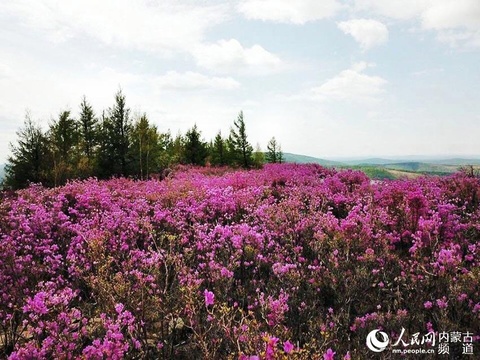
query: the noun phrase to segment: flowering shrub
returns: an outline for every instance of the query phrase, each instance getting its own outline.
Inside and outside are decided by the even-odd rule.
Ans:
[[[478,330],[480,315],[480,242],[480,180],[460,174],[443,178],[371,182],[361,171],[335,171],[312,165],[281,164],[254,171],[233,171],[226,169],[183,169],[163,180],[138,181],[119,179],[101,182],[91,179],[51,190],[38,186],[4,195],[0,202],[0,356],[12,359],[84,358],[89,359],[154,358],[169,359],[361,359],[371,356],[365,344],[366,335],[376,327],[395,337],[403,327],[410,334],[420,331]]]

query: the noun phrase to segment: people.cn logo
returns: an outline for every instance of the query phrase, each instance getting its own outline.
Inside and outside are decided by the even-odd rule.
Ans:
[[[379,330],[373,330],[367,335],[366,342],[367,347],[372,351],[375,352],[379,353],[385,350],[389,343],[389,338],[387,334],[386,333]],[[378,340],[377,334],[379,334],[382,338],[382,340]]]

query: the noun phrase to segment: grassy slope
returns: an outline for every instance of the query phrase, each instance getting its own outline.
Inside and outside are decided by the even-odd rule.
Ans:
[[[453,173],[459,170],[459,165],[447,165],[435,164],[419,162],[405,162],[403,163],[389,164],[384,166],[388,169],[404,171],[410,171],[424,173],[437,173],[444,174]]]

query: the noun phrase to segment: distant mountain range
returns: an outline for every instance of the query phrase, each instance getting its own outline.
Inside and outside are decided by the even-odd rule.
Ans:
[[[349,158],[332,160],[290,153],[284,153],[284,158],[286,162],[309,163],[315,163],[326,166],[371,165],[379,165],[386,166],[402,164],[398,166],[406,166],[406,164],[411,164],[406,167],[413,167],[412,171],[418,171],[413,168],[417,167],[420,168],[420,164],[453,166],[476,165],[480,165],[480,158],[448,158],[412,156],[396,157],[390,159],[384,158]]]
[[[348,165],[386,165],[402,163],[422,163],[442,165],[456,166],[469,165],[480,165],[480,159],[472,158],[450,158],[440,159],[418,158],[410,158],[406,158],[396,159],[372,158],[365,159],[344,161],[341,163]]]
[[[342,161],[330,160],[295,154],[288,153],[284,153],[284,158],[286,162],[304,163],[315,163],[326,167],[349,168],[360,170],[364,172],[370,177],[376,179],[392,179],[404,177],[415,177],[428,174],[431,175],[447,175],[458,171],[463,166],[472,165],[480,169],[480,158],[449,158],[408,156],[404,158],[387,159],[383,158],[347,159],[342,159]]]

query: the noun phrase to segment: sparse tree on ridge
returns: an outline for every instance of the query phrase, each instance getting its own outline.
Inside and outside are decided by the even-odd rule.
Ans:
[[[29,114],[27,112],[24,123],[24,127],[17,131],[18,140],[16,145],[11,144],[12,155],[8,158],[5,170],[6,174],[5,181],[5,185],[10,188],[15,189],[23,188],[27,186],[29,182],[38,183],[42,183],[49,186],[47,179],[46,167],[48,163],[48,152],[47,139],[39,125],[33,122]]]
[[[196,123],[193,127],[186,132],[184,142],[184,156],[186,163],[196,165],[205,165],[205,159],[208,154],[207,149],[207,145],[201,138],[201,134],[197,127]]]
[[[282,153],[280,144],[278,144],[275,138],[276,137],[272,137],[267,146],[266,160],[271,163],[281,163],[283,160],[283,153]]]
[[[247,139],[246,127],[244,120],[243,111],[240,112],[237,118],[234,122],[234,126],[231,130],[229,140],[231,146],[234,153],[234,160],[236,160],[240,166],[246,168],[250,168],[252,164],[252,158],[253,148]]]
[[[158,131],[155,126],[150,125],[147,115],[145,113],[138,118],[133,127],[131,143],[131,149],[134,166],[134,171],[138,172],[140,179],[148,178],[151,173],[158,171],[161,147]]]
[[[158,137],[159,155],[157,159],[159,168],[158,170],[163,170],[167,168],[171,165],[171,159],[173,144],[173,140],[169,129],[166,133],[159,133]]]
[[[79,139],[79,154],[77,174],[81,178],[85,178],[94,175],[95,164],[99,137],[99,125],[92,106],[87,101],[85,96],[83,96],[80,106],[80,113],[77,121],[78,125]]]
[[[103,116],[101,127],[99,163],[98,164],[100,177],[109,177],[113,175],[129,176],[129,161],[128,156],[129,152],[132,127],[130,117],[130,110],[126,105],[126,98],[120,89],[115,96],[115,103],[113,107],[109,109],[108,116]]]
[[[76,153],[74,150],[78,143],[79,136],[76,121],[70,117],[70,111],[62,111],[59,116],[51,125],[48,134],[49,144],[53,165],[53,179],[54,187],[65,183],[69,178],[73,178],[75,176],[77,168],[77,158]]]
[[[257,168],[261,168],[263,165],[265,161],[265,156],[261,149],[260,144],[257,143],[255,151],[253,154],[253,162],[255,167]]]
[[[281,147],[281,145],[279,145],[278,148],[278,163],[282,163],[284,162],[284,158],[283,153]]]
[[[179,132],[177,134],[171,143],[169,148],[168,151],[170,155],[170,164],[181,164],[185,163],[185,149],[184,145],[185,143],[185,139],[183,135]]]
[[[222,138],[221,131],[219,131],[212,142],[210,147],[211,161],[212,165],[219,166],[223,166],[227,165],[228,159],[228,151],[226,141]]]
[[[127,157],[129,146],[131,127],[131,122],[129,117],[130,111],[126,106],[126,98],[120,89],[115,96],[115,105],[110,111],[109,115],[114,127],[114,135],[117,135],[117,149],[118,153],[117,154],[120,162],[122,175],[127,175]]]
[[[229,136],[225,140],[225,144],[227,152],[227,162],[229,166],[237,165],[239,161],[239,157],[240,157],[233,138],[232,135],[232,131],[231,129]]]
[[[96,118],[92,107],[87,101],[85,96],[84,96],[80,105],[79,128],[80,135],[81,139],[80,142],[82,153],[89,159],[93,158],[95,148],[97,140],[96,137],[97,128],[96,127],[98,122]]]

